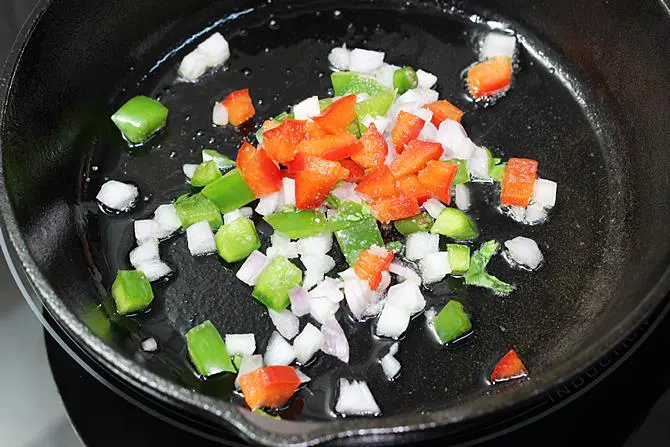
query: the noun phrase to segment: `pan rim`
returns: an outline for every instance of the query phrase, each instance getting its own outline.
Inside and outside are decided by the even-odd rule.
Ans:
[[[480,418],[521,404],[546,393],[579,375],[619,344],[657,308],[670,289],[670,259],[666,259],[666,266],[658,279],[630,313],[601,338],[583,350],[570,361],[556,367],[540,377],[532,380],[533,386],[526,386],[488,397],[486,404],[473,408],[462,402],[444,409],[423,415],[401,415],[372,419],[338,419],[334,421],[296,423],[296,434],[281,433],[248,421],[250,412],[233,404],[195,393],[154,373],[110,348],[75,316],[53,290],[30,254],[15,217],[4,179],[2,128],[6,117],[5,110],[13,84],[13,79],[24,51],[40,21],[51,5],[52,0],[39,0],[18,35],[5,63],[0,80],[0,189],[0,224],[7,233],[7,241],[2,233],[0,243],[5,253],[10,247],[16,251],[18,263],[6,256],[9,267],[24,272],[28,282],[44,306],[74,341],[115,375],[159,400],[188,409],[195,414],[217,422],[223,421],[250,440],[268,445],[293,445],[308,446],[343,438],[413,432],[440,428]],[[26,284],[22,284],[22,294],[29,301]],[[15,276],[17,283],[23,282]]]

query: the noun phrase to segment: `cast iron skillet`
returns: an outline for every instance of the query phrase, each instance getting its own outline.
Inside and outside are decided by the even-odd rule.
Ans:
[[[250,439],[265,444],[312,444],[333,440],[349,443],[400,442],[408,435],[475,424],[484,417],[511,410],[567,380],[597,360],[649,315],[668,291],[670,157],[668,153],[670,69],[667,64],[670,27],[667,8],[660,2],[515,0],[444,3],[380,1],[350,2],[165,1],[161,2],[56,0],[40,2],[13,49],[1,85],[0,147],[2,151],[0,206],[10,241],[43,304],[78,343],[113,373],[158,399],[213,423],[230,425]],[[456,283],[442,284],[427,294],[432,305],[457,295],[474,316],[475,333],[461,343],[447,348],[428,344],[422,320],[414,321],[400,347],[403,376],[393,385],[383,380],[376,360],[390,343],[371,338],[372,324],[357,325],[338,315],[352,342],[352,368],[324,356],[306,369],[315,379],[279,422],[245,411],[230,394],[230,376],[199,383],[187,361],[182,333],[208,317],[225,332],[269,334],[272,323],[233,276],[235,266],[224,266],[214,257],[190,258],[183,235],[163,244],[161,256],[177,270],[175,277],[155,286],[157,298],[151,312],[136,318],[117,318],[110,312],[108,290],[117,268],[127,267],[132,238],[130,219],[101,213],[92,199],[106,177],[136,182],[146,198],[128,217],[140,218],[189,189],[179,173],[182,163],[197,161],[200,148],[212,146],[230,153],[267,117],[313,92],[325,97],[328,87],[326,53],[333,44],[385,49],[389,61],[422,67],[439,75],[439,92],[465,109],[464,124],[473,140],[507,156],[527,156],[540,159],[540,176],[559,181],[559,202],[548,225],[526,229],[484,206],[474,211],[488,237],[504,239],[522,234],[538,239],[549,261],[536,275],[512,270],[498,259],[491,267],[494,273],[515,283],[519,289],[507,299],[495,298],[478,289],[465,295]],[[474,41],[490,26],[515,30],[522,43],[519,72],[513,90],[495,108],[479,108],[464,98],[459,71],[476,59]],[[171,109],[168,130],[141,150],[128,151],[108,117],[126,99],[139,93],[156,95]],[[177,61],[214,28],[230,39],[233,55],[228,67],[195,85],[173,84]],[[333,383],[339,375],[365,378],[380,402],[385,417],[332,419]],[[237,131],[209,126],[212,101],[239,87],[250,87],[258,106],[254,124]],[[484,380],[497,358],[513,346],[531,370],[531,379],[490,388]],[[141,338],[156,336],[162,349],[151,356],[138,349]],[[477,198],[482,201],[493,192],[482,189]],[[267,341],[259,336],[259,353]]]

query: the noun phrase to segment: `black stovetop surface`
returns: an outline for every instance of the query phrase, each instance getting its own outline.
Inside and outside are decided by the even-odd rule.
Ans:
[[[650,320],[631,336],[608,360],[552,395],[548,401],[528,411],[521,419],[526,421],[535,420],[506,434],[519,424],[519,420],[507,421],[493,428],[489,427],[478,433],[471,433],[472,438],[493,437],[480,445],[489,446],[520,445],[561,445],[590,442],[605,446],[648,447],[670,445],[670,371],[660,363],[667,353],[666,340],[670,340],[670,317],[664,317],[653,332],[654,321]],[[42,399],[59,399],[84,444],[91,447],[169,445],[211,446],[221,445],[189,431],[173,425],[186,422],[172,416],[172,423],[166,422],[162,411],[153,407],[139,408],[145,401],[130,390],[126,390],[103,372],[78,364],[48,332],[44,337],[49,362],[60,396],[41,396]],[[4,59],[21,24],[32,8],[35,0],[0,0],[0,62]],[[216,434],[224,440],[224,445],[245,445],[233,434]],[[0,301],[17,301],[18,290],[9,286]],[[629,356],[627,360],[604,378],[602,372],[610,365]],[[109,387],[119,388],[136,403],[132,403]],[[28,354],[17,347],[16,352],[3,353],[8,356]],[[25,427],[5,427],[6,431]],[[639,348],[631,353],[631,348],[638,344]],[[643,339],[650,334],[640,345],[639,340]],[[432,444],[444,445],[444,441]]]

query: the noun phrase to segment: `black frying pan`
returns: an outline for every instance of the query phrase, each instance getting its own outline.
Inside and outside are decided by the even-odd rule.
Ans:
[[[157,399],[212,423],[232,426],[252,440],[267,444],[308,444],[338,439],[348,443],[399,442],[417,434],[428,436],[477,424],[483,418],[515,409],[574,376],[601,357],[652,312],[668,291],[670,154],[667,149],[670,95],[670,22],[667,7],[658,1],[562,1],[486,0],[456,3],[376,1],[344,2],[170,1],[156,2],[59,0],[40,3],[25,27],[9,59],[1,86],[0,145],[3,154],[0,204],[7,233],[32,284],[48,310],[76,342],[113,373]],[[212,146],[230,153],[266,119],[311,93],[328,94],[327,50],[340,43],[385,49],[389,61],[422,67],[439,75],[439,92],[466,110],[464,125],[474,141],[507,156],[528,156],[540,160],[540,175],[559,182],[559,201],[548,225],[523,228],[485,207],[476,211],[487,237],[505,239],[522,234],[537,239],[547,256],[547,265],[535,275],[512,270],[499,259],[491,264],[492,272],[515,283],[519,290],[503,299],[445,282],[427,293],[432,303],[459,296],[473,315],[475,334],[454,347],[438,347],[427,342],[423,321],[414,321],[401,345],[402,378],[390,385],[374,361],[389,343],[372,339],[371,324],[354,324],[339,315],[351,342],[351,367],[323,355],[307,371],[317,379],[301,392],[281,423],[249,413],[231,393],[232,377],[198,382],[187,359],[182,333],[207,318],[225,332],[271,333],[270,319],[234,276],[234,269],[213,258],[191,258],[183,236],[162,244],[162,257],[178,271],[176,276],[154,288],[158,297],[149,313],[137,318],[110,317],[108,291],[117,269],[128,267],[127,254],[133,243],[131,220],[103,214],[93,200],[105,177],[135,181],[147,198],[129,216],[141,219],[188,189],[179,168],[184,163],[197,161],[201,147]],[[464,98],[459,71],[475,59],[474,40],[490,26],[514,28],[521,40],[520,71],[513,90],[494,108],[479,108]],[[171,110],[167,132],[143,149],[129,151],[108,116],[128,98],[140,93],[158,96]],[[173,83],[178,61],[214,28],[229,38],[233,52],[229,67],[194,86]],[[332,419],[335,379],[341,375],[367,379],[385,414],[380,418]],[[258,104],[254,124],[238,130],[210,127],[211,102],[240,87],[250,87]],[[496,360],[511,347],[517,348],[531,372],[531,379],[490,388],[484,381]],[[147,335],[157,338],[162,349],[156,354],[143,354],[138,345]],[[267,340],[258,336],[261,353]]]

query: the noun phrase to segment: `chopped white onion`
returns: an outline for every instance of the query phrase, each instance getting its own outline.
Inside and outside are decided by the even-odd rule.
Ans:
[[[163,236],[163,232],[157,222],[152,219],[145,219],[141,220],[136,220],[134,223],[134,235],[139,245],[149,240],[155,239],[159,239]]]
[[[281,198],[281,192],[275,192],[261,197],[255,209],[256,213],[263,216],[267,216],[275,212],[279,205]]]
[[[297,240],[297,250],[300,255],[312,255],[319,256],[328,253],[332,248],[332,233],[328,232],[318,235],[304,238]]]
[[[109,180],[102,185],[96,197],[98,201],[108,208],[119,211],[126,211],[131,208],[139,194],[138,188],[134,185],[113,180]]]
[[[224,225],[227,225],[242,217],[244,217],[240,211],[240,209],[236,209],[224,214],[223,215],[223,219]]]
[[[437,129],[435,125],[430,121],[426,121],[419,135],[420,140],[432,142],[436,142],[437,133]]]
[[[285,340],[277,331],[274,330],[268,342],[264,357],[264,363],[268,366],[286,366],[295,360],[295,352],[292,345]]]
[[[154,212],[153,220],[156,221],[159,226],[164,237],[168,237],[176,231],[181,228],[181,222],[176,212],[174,205],[170,204],[165,204],[158,206]]]
[[[421,206],[429,215],[435,219],[437,219],[442,212],[446,207],[443,203],[438,200],[434,198],[429,198]]]
[[[417,88],[408,90],[399,97],[397,98],[396,103],[398,104],[417,103],[421,107],[424,105],[438,100],[440,94],[436,91],[428,88]],[[422,110],[426,110],[427,112],[431,112],[426,109],[419,109]],[[431,116],[432,118],[432,111]]]
[[[333,258],[328,255],[321,254],[319,255],[301,255],[300,258],[301,261],[307,270],[311,270],[325,274],[327,273],[335,267],[335,262]]]
[[[155,239],[149,239],[143,243],[132,250],[129,254],[129,259],[131,264],[136,268],[139,263],[155,260],[159,260],[160,258],[158,241]]]
[[[441,281],[447,274],[451,273],[451,268],[450,266],[447,252],[436,252],[438,253],[433,253],[426,256],[420,261],[419,265],[421,270],[421,274],[424,284],[429,284]]]
[[[383,116],[373,116],[367,115],[361,122],[366,128],[370,126],[370,124],[374,124],[379,133],[383,134],[390,122],[390,119]]]
[[[158,346],[157,342],[153,337],[149,337],[149,338],[142,340],[141,345],[142,350],[148,352],[153,352],[157,350]]]
[[[410,314],[404,306],[396,303],[392,304],[387,302],[385,305],[377,322],[376,335],[393,338],[397,338],[405,332],[409,324],[410,318]]]
[[[339,199],[344,200],[350,199],[358,193],[355,192],[356,184],[351,183],[347,182],[340,182],[338,186],[334,190],[333,188],[332,194]]]
[[[381,411],[370,390],[366,382],[353,380],[350,382],[342,377],[339,382],[339,392],[337,401],[335,407],[335,411],[342,415],[380,415]]]
[[[249,356],[253,355],[256,349],[255,335],[252,333],[245,334],[225,334],[225,343],[227,351],[231,356],[234,355]]]
[[[418,87],[428,89],[432,88],[437,82],[438,78],[433,74],[423,70],[419,68],[416,72],[418,80]]]
[[[196,80],[204,74],[208,67],[208,57],[204,54],[201,53],[196,49],[185,56],[182,60],[178,69],[179,76],[184,80],[192,82]]]
[[[199,165],[197,164],[184,164],[182,167],[183,172],[188,179],[190,180],[193,176],[195,172]]]
[[[526,223],[533,225],[533,224],[537,224],[541,223],[545,221],[547,217],[547,211],[542,206],[537,203],[531,203],[526,209],[525,219]]]
[[[419,275],[412,269],[397,262],[392,262],[389,267],[389,271],[397,275],[401,278],[403,282],[411,282],[420,285],[422,281]]]
[[[150,282],[152,282],[170,274],[172,270],[169,266],[160,260],[149,260],[138,263],[135,267],[137,271],[142,271]]]
[[[306,383],[311,381],[311,378],[304,373],[299,369],[298,368],[294,368],[294,369],[300,380],[300,383]]]
[[[347,304],[353,316],[358,320],[360,320],[369,304],[372,293],[368,282],[359,278],[359,277],[355,275],[352,277],[348,277],[344,279],[344,293]]]
[[[511,206],[507,212],[508,215],[514,220],[518,222],[525,222],[526,218],[526,208],[519,206]]]
[[[240,389],[239,379],[244,375],[251,372],[263,367],[263,357],[259,354],[255,354],[257,355],[246,356],[242,358],[237,376],[235,380],[235,385],[236,389]]]
[[[321,332],[323,339],[321,350],[325,353],[337,357],[345,363],[349,362],[350,349],[348,341],[341,327],[334,317],[327,320],[321,327]]]
[[[476,145],[468,138],[466,133],[460,123],[450,119],[445,119],[440,125],[436,137],[436,141],[443,145],[445,152],[445,157],[450,158],[463,159],[467,160],[471,157],[476,147]]]
[[[370,246],[370,248],[366,251],[371,255],[381,257],[385,257],[388,253],[387,249],[374,244],[374,245]]]
[[[186,231],[188,248],[190,252],[193,256],[204,255],[216,252],[216,245],[214,235],[208,221],[199,221],[188,227]]]
[[[229,121],[229,116],[228,111],[225,105],[221,102],[215,102],[212,112],[212,120],[213,124],[221,126],[226,126]]]
[[[223,64],[230,56],[230,51],[228,42],[226,40],[219,32],[215,32],[197,46],[197,51],[205,57],[208,67],[214,67]]]
[[[485,180],[490,179],[489,170],[489,154],[484,148],[480,147],[476,147],[473,152],[467,163],[468,165],[468,170],[471,176],[475,178]]]
[[[394,342],[390,347],[388,352],[387,355],[395,356],[398,352],[399,348],[399,344],[398,342]]]
[[[275,231],[271,236],[271,246],[266,251],[266,256],[271,259],[280,255],[289,259],[298,258],[297,243],[292,241],[281,233]]]
[[[385,270],[381,272],[381,280],[379,285],[376,291],[382,293],[384,293],[389,286],[391,282],[391,276],[389,272]]]
[[[337,70],[344,71],[349,70],[350,64],[350,50],[347,49],[345,44],[341,47],[336,47],[331,50],[328,56],[328,60],[332,67]]]
[[[325,322],[333,317],[339,308],[339,303],[334,303],[327,298],[319,297],[310,297],[309,302],[309,307],[311,316],[319,323],[324,324]]]
[[[551,208],[555,205],[557,188],[557,183],[553,181],[545,179],[538,178],[535,183],[533,198],[532,200],[540,205],[544,208]]]
[[[386,300],[382,300],[383,294],[378,291],[374,291],[371,298],[369,303],[363,314],[363,318],[371,317],[375,317],[380,314],[382,310]]]
[[[381,359],[380,363],[383,371],[388,380],[392,380],[397,377],[400,372],[401,366],[400,362],[392,355],[388,354]]]
[[[386,87],[390,89],[394,89],[394,84],[393,80],[395,71],[402,67],[390,64],[384,63],[375,71],[374,76],[376,80]]]
[[[367,73],[371,73],[380,67],[384,61],[385,53],[358,48],[354,48],[350,54],[350,61],[349,70],[356,72]]]
[[[515,52],[516,40],[515,36],[504,34],[497,32],[491,32],[487,34],[482,43],[480,58],[485,59],[497,56],[506,56],[512,58]]]
[[[296,202],[295,191],[295,180],[287,177],[282,178],[282,187],[281,189],[283,204],[284,205],[294,206]]]
[[[278,312],[272,309],[268,308],[269,316],[277,330],[282,336],[288,340],[290,340],[298,334],[299,330],[299,321],[296,315],[289,311],[285,310]]]
[[[303,365],[309,362],[317,351],[320,349],[323,341],[323,336],[320,330],[310,323],[307,323],[300,334],[294,339],[293,346],[296,354],[296,358],[299,363]]]
[[[466,211],[470,209],[472,201],[471,200],[471,195],[469,187],[465,184],[456,184],[454,190],[455,188],[455,203],[457,208],[463,211]]]
[[[439,250],[439,234],[434,234],[426,232],[416,232],[407,236],[405,250],[405,257],[410,260],[417,260],[421,259],[428,254],[438,252]]]
[[[236,277],[250,286],[255,285],[257,279],[260,274],[267,266],[271,261],[264,254],[257,250],[254,250],[247,258],[236,273]]]
[[[320,115],[321,112],[319,103],[318,96],[311,96],[298,103],[293,106],[293,112],[295,120],[307,120],[310,118]]]
[[[307,291],[303,287],[299,286],[296,286],[289,291],[289,296],[291,304],[291,312],[298,317],[308,314],[310,312],[310,308],[309,303],[310,297]]]
[[[343,298],[344,300],[344,295],[340,288],[343,287],[343,282],[334,279],[329,277],[326,277],[309,292],[309,297],[320,298],[325,298],[329,299],[332,303],[339,303]]]
[[[519,236],[505,242],[504,244],[507,249],[512,260],[531,269],[535,269],[540,266],[544,258],[536,242],[532,239],[520,236]]]
[[[419,312],[423,310],[426,304],[425,299],[417,283],[404,281],[391,287],[388,292],[385,306],[392,305],[399,306],[403,308],[411,315]]]

